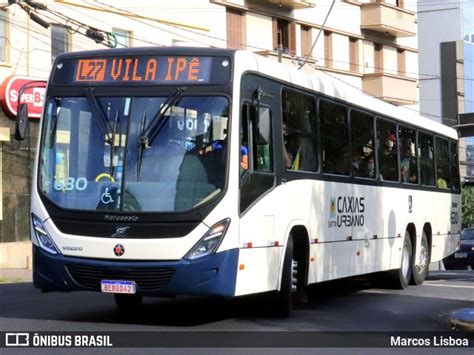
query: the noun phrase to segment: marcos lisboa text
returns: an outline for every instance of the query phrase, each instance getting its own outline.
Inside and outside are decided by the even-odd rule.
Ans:
[[[449,336],[433,335],[432,337],[416,338],[417,337],[410,338],[398,336],[390,336],[390,346],[395,347],[469,347],[469,338],[460,338]]]

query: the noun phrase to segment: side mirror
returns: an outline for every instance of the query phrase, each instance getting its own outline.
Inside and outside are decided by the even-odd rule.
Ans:
[[[24,103],[19,105],[17,115],[15,131],[15,135],[14,136],[16,140],[20,141],[24,140],[27,134],[29,121],[28,118],[28,109],[27,104],[24,104]]]

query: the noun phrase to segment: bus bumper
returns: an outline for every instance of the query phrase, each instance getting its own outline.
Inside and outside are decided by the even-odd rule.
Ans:
[[[116,261],[81,258],[49,254],[33,244],[33,283],[35,287],[45,291],[61,291],[65,292],[76,291],[100,291],[100,280],[131,280],[136,282],[138,294],[170,296],[179,295],[197,295],[231,297],[235,296],[235,291],[238,256],[238,249],[233,249],[221,252],[192,261],[183,259],[178,261],[134,261],[124,260]]]

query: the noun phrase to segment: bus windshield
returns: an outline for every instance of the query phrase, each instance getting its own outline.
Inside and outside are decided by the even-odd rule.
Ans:
[[[39,177],[39,189],[50,201],[63,208],[80,210],[110,212],[178,212],[192,209],[214,198],[224,189],[225,183],[227,155],[227,132],[229,112],[229,103],[227,98],[220,96],[191,96],[181,95],[172,100],[173,95],[160,97],[96,97],[90,91],[87,96],[75,97],[52,97],[47,100],[46,105],[40,154]],[[145,144],[141,141],[151,130],[153,137]]]

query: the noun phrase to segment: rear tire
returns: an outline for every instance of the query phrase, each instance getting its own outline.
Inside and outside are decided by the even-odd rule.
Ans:
[[[423,230],[420,246],[418,261],[413,260],[412,275],[410,282],[410,284],[415,285],[421,285],[425,280],[428,274],[429,262],[430,257],[429,252],[428,240],[426,235]],[[415,255],[413,255],[413,259],[415,259]]]
[[[293,257],[294,249],[293,240],[292,236],[289,236],[285,253],[282,274],[280,291],[273,295],[273,299],[271,303],[273,316],[280,318],[288,318],[291,314],[293,302]]]
[[[116,305],[120,312],[129,313],[136,311],[140,308],[141,305],[143,300],[143,296],[139,294],[114,294],[115,301]]]
[[[412,252],[412,245],[409,232],[406,230],[402,248],[402,252],[400,268],[395,270],[388,271],[389,281],[389,287],[397,289],[404,289],[408,286],[410,279],[412,275],[412,259],[413,261]]]

